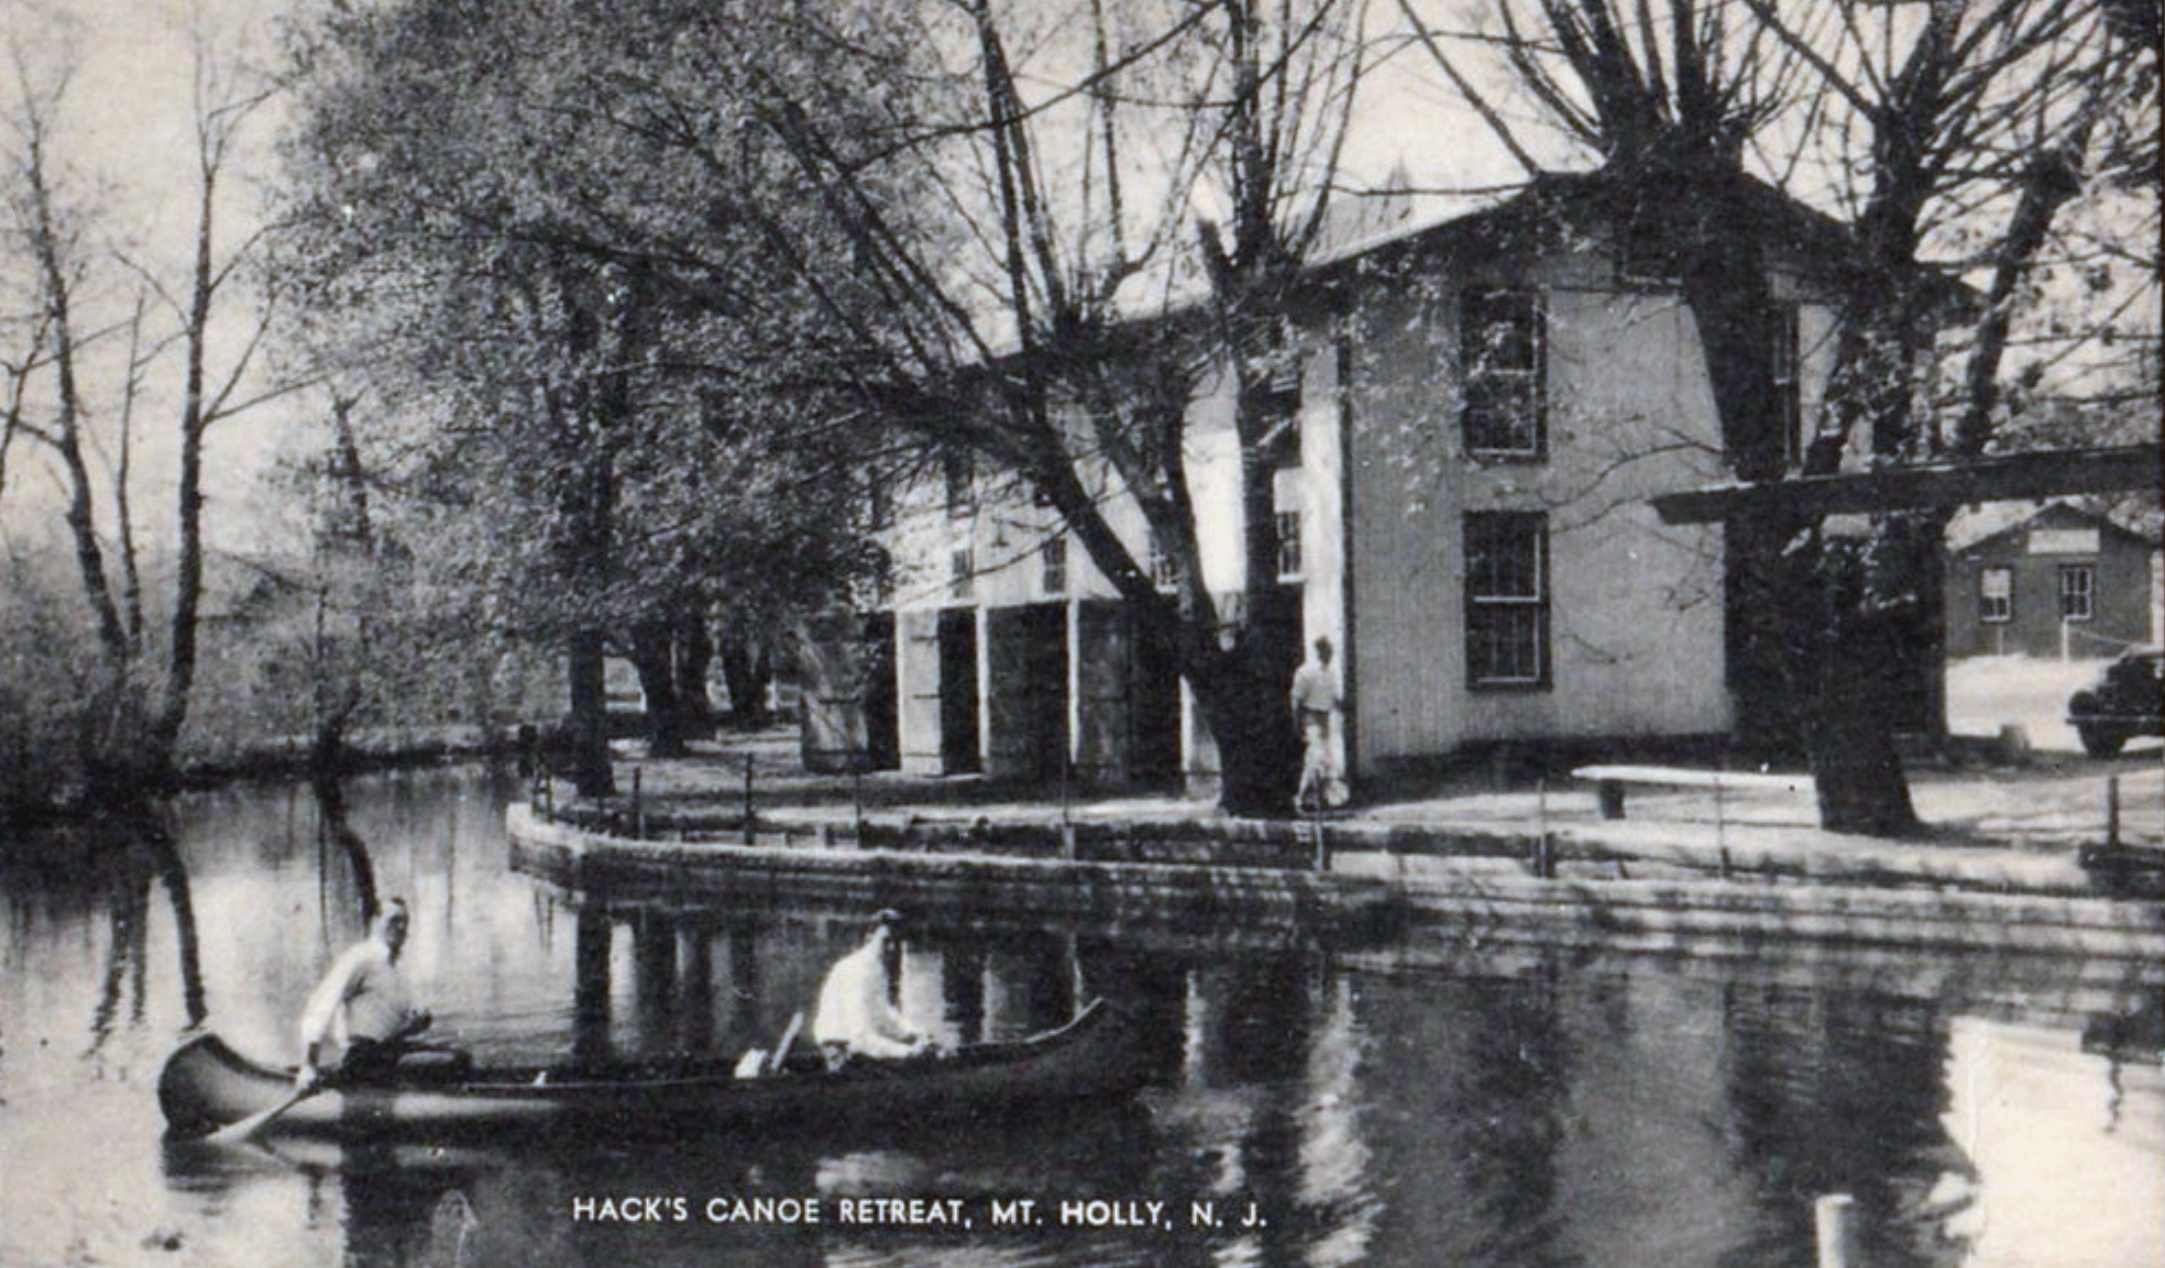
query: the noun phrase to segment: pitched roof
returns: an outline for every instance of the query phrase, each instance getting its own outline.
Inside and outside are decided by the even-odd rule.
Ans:
[[[1950,522],[1946,535],[1946,548],[1951,551],[1965,551],[1991,540],[2017,532],[2041,520],[2073,520],[2091,524],[2150,545],[2156,545],[2155,539],[2140,529],[2121,522],[2112,515],[2092,510],[2065,499],[2050,499],[2039,502],[2023,501],[1987,503],[1965,509]]]

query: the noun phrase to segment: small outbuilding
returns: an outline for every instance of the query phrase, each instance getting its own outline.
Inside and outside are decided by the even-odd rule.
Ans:
[[[2101,658],[2158,638],[2157,541],[2105,515],[2056,501],[2039,507],[2000,503],[1958,518],[1949,528],[1946,605],[1948,657],[2023,654],[2042,657]]]

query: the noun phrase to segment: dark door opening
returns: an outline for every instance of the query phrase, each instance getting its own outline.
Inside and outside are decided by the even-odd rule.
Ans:
[[[1137,783],[1152,786],[1169,785],[1178,779],[1181,769],[1181,703],[1180,682],[1171,650],[1139,634],[1131,639],[1132,653],[1129,659],[1129,777]]]
[[[871,770],[893,770],[900,766],[900,731],[895,649],[895,620],[892,613],[880,612],[867,615],[862,624],[860,654],[862,702],[865,730],[865,765]]]
[[[980,750],[977,629],[974,609],[948,609],[939,613],[940,709],[941,761],[944,774],[976,772],[982,769]]]

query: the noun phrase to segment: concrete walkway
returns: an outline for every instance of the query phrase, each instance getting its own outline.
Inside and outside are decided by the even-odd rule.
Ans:
[[[2154,748],[2109,762],[2039,754],[2018,765],[1923,766],[1911,772],[1912,796],[1927,832],[1900,842],[1823,832],[1810,794],[1633,789],[1625,820],[1602,820],[1592,785],[1565,776],[1550,784],[1503,786],[1480,770],[1375,797],[1322,822],[1322,834],[1334,870],[1467,871],[1483,859],[1514,866],[1541,863],[1555,875],[1624,879],[1693,874],[1759,874],[1833,884],[1927,884],[2016,893],[2077,895],[2101,892],[2078,856],[2108,840],[2108,789],[2118,789],[2117,839],[2139,860],[2165,860],[2165,767]],[[798,762],[794,733],[779,730],[696,746],[685,758],[648,761],[635,743],[618,750],[619,796],[598,819],[562,807],[558,815],[655,838],[741,840],[747,790],[758,836],[797,834],[909,848],[967,850],[1038,837],[1249,843],[1297,856],[1313,848],[1312,824],[1232,819],[1208,804],[1166,796],[1068,797],[967,779],[922,779],[882,773],[859,777],[807,775]]]

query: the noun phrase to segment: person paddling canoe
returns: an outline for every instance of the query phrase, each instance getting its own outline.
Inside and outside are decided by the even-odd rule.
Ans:
[[[407,1052],[414,1050],[413,1039],[431,1026],[431,1013],[413,1007],[399,964],[411,920],[404,900],[392,898],[375,918],[368,936],[336,957],[307,1003],[299,1025],[303,1059],[295,1078],[296,1090],[308,1092],[320,1084],[329,1071],[343,1081],[367,1081],[388,1076]]]
[[[900,914],[884,909],[873,918],[865,941],[833,965],[822,984],[813,1024],[813,1036],[833,1065],[852,1057],[885,1060],[913,1057],[935,1050],[932,1044],[892,1002],[888,960]]]

